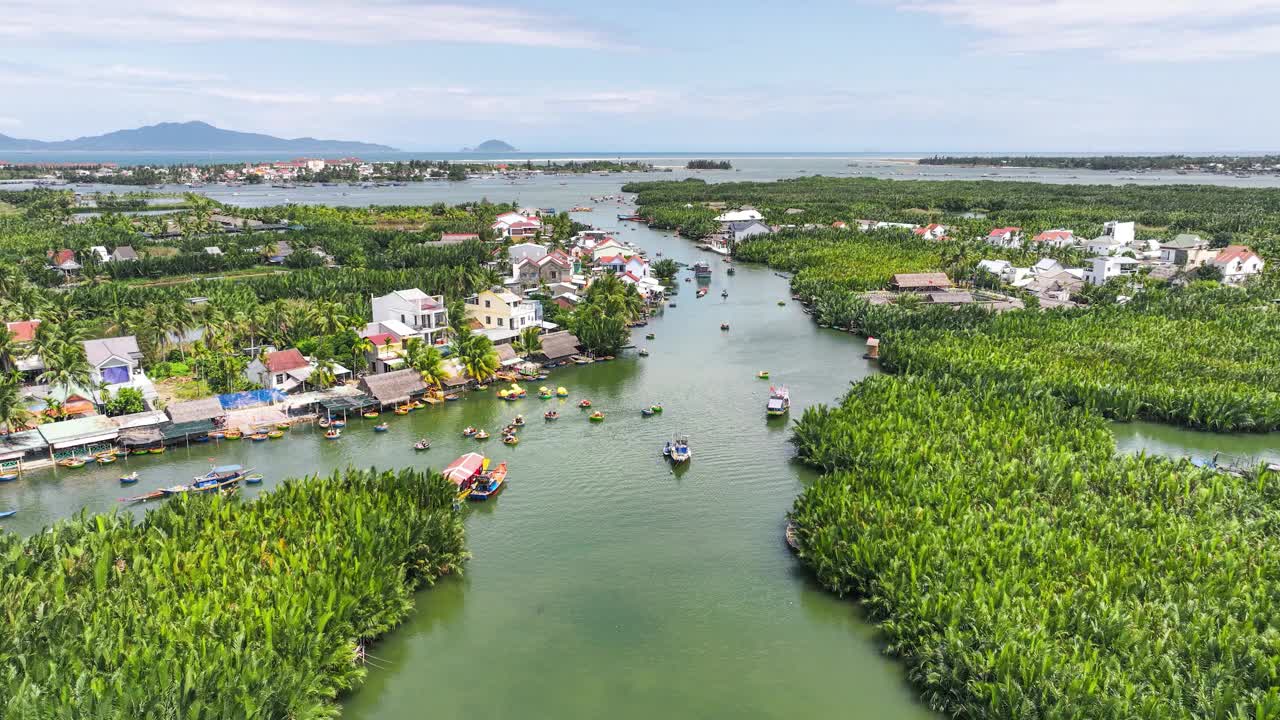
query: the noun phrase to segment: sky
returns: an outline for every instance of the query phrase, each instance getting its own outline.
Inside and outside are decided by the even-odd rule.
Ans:
[[[47,141],[166,121],[200,120],[234,130],[385,143],[404,150],[451,151],[496,137],[528,151],[767,152],[1267,151],[1279,149],[1280,0],[809,0],[802,2],[655,0],[624,4],[603,0],[483,0],[454,4],[398,0],[219,0],[213,3],[152,0],[0,0],[0,134]]]

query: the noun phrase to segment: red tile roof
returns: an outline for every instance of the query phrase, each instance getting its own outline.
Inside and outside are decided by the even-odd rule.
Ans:
[[[391,333],[381,333],[369,336],[367,338],[374,346],[381,346],[389,344],[396,341],[396,336]]]
[[[13,336],[14,341],[19,342],[32,342],[35,338],[36,331],[41,323],[40,319],[6,323],[7,328]]]
[[[993,237],[1002,236],[1006,234],[1015,234],[1021,232],[1021,227],[1009,227],[995,228],[989,233],[989,237]]]
[[[75,262],[75,251],[68,249],[61,249],[55,254],[53,263],[56,265],[60,265],[69,262]]]
[[[1045,242],[1055,240],[1070,240],[1074,239],[1074,235],[1072,231],[1066,230],[1051,230],[1041,232],[1032,239],[1036,242]]]
[[[294,348],[286,350],[273,352],[267,355],[264,363],[267,369],[272,372],[285,372],[289,370],[305,367],[309,364],[298,349]]]
[[[1225,264],[1237,260],[1243,262],[1247,261],[1256,255],[1251,249],[1245,246],[1235,245],[1230,245],[1221,250],[1214,260],[1214,264]]]

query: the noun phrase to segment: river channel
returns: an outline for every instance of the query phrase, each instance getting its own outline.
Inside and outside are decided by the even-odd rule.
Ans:
[[[711,294],[695,300],[693,283],[681,282],[677,303],[635,334],[635,343],[651,350],[646,359],[629,350],[615,361],[555,370],[547,384],[569,388],[568,400],[500,402],[491,391],[389,420],[391,431],[375,435],[368,421],[354,420],[340,441],[326,443],[313,428],[295,428],[281,441],[195,445],[98,468],[39,471],[0,488],[0,508],[20,508],[4,528],[27,534],[85,508],[92,512],[117,506],[116,498],[190,478],[215,463],[240,463],[266,474],[264,485],[243,490],[248,500],[287,477],[354,466],[441,467],[459,455],[477,449],[510,465],[509,488],[494,501],[465,508],[471,560],[463,577],[449,578],[418,596],[418,611],[375,647],[368,682],[344,700],[344,718],[387,720],[433,717],[524,718],[722,718],[855,717],[882,720],[932,717],[905,683],[901,666],[882,654],[882,644],[855,604],[823,592],[796,563],[782,541],[783,515],[814,474],[792,461],[787,420],[767,420],[763,411],[770,383],[755,378],[760,369],[791,389],[794,418],[808,405],[835,400],[851,383],[876,372],[864,359],[862,338],[816,327],[789,298],[787,281],[767,268],[740,266],[732,277],[721,259],[665,233],[625,225],[619,237],[685,262],[713,260]],[[1225,438],[1136,423],[1117,427],[1122,450],[1204,455]],[[496,430],[519,412],[529,420],[516,447],[461,438],[467,424]],[[695,457],[674,474],[658,453],[672,433],[688,433]],[[1280,456],[1280,436],[1230,436],[1232,453]],[[594,187],[569,199],[563,187],[549,185],[543,204],[586,202]],[[608,414],[605,423],[592,425],[574,404],[585,397]],[[616,228],[616,208],[602,204],[585,222]],[[128,470],[140,471],[142,482],[123,491],[115,479]],[[425,435],[434,441],[431,451],[415,454],[410,443]],[[643,419],[639,409],[659,401],[664,414]],[[554,406],[563,416],[545,423],[541,413]]]

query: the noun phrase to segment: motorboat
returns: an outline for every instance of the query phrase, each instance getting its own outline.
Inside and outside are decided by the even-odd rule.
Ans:
[[[770,416],[782,416],[789,412],[790,404],[789,391],[785,386],[770,387],[770,395],[766,407],[766,413]]]

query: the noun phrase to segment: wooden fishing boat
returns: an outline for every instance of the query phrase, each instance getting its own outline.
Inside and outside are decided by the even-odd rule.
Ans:
[[[788,519],[784,531],[784,539],[789,548],[798,552],[800,548],[798,537],[798,531],[794,522]]]
[[[283,437],[285,433],[281,430],[273,430],[266,433],[269,439],[279,439]]]
[[[380,413],[376,411],[371,411],[361,414],[366,419],[373,419],[379,417]]]
[[[119,478],[120,485],[129,485],[137,483],[139,479],[139,474],[135,471],[123,476]]]
[[[778,301],[777,304],[778,306],[783,307],[786,305],[785,301]]]
[[[17,480],[19,477],[19,473],[15,472],[8,472],[0,474],[0,482],[11,482]]]
[[[641,357],[647,357],[649,356],[649,352],[646,348],[643,348],[639,349],[638,354]]]
[[[589,421],[594,422],[600,422],[604,421],[605,417],[604,413],[598,410],[589,415]]]
[[[151,454],[163,454],[166,450],[165,446],[159,446],[151,447],[148,452]]]
[[[68,468],[81,468],[86,464],[85,460],[77,457],[63,459],[57,463],[61,466]]]
[[[474,438],[478,441],[486,440],[491,436],[485,430],[481,429],[474,434]]]
[[[383,422],[378,424],[373,427],[374,432],[382,433],[383,432],[387,432],[389,429],[389,425],[385,422]]]
[[[764,370],[757,372],[757,379],[769,379],[770,375],[769,371]]]
[[[321,418],[317,423],[320,428],[325,429],[331,426],[331,421],[325,418]]]
[[[237,430],[229,430],[224,433],[224,438],[227,440],[238,440],[242,437],[242,433]]]
[[[341,437],[341,430],[334,427],[330,427],[324,434],[325,439],[330,440],[335,440]]]
[[[206,434],[191,438],[191,441],[197,443],[206,443],[210,441],[210,437]]]
[[[151,500],[160,499],[166,496],[165,492],[161,490],[155,490],[142,495],[125,498],[122,498],[118,501],[128,503],[144,503]]]
[[[414,443],[413,447],[417,451],[429,450],[431,446],[430,440],[423,438]]]
[[[289,423],[282,423],[284,422],[275,424],[275,428],[279,430],[287,430],[291,427]]]
[[[729,331],[730,327],[728,323],[722,323],[720,326],[720,330],[725,331]]]
[[[652,340],[656,338],[656,334],[654,333],[649,333],[645,335],[646,339]]]
[[[101,454],[95,457],[96,462],[100,464],[110,464],[116,462],[117,458],[115,454],[111,453],[112,454]]]
[[[641,408],[640,414],[641,412],[642,417],[650,417],[656,414],[651,407]]]
[[[222,431],[212,431],[205,437],[215,440],[219,440],[225,438],[225,433]]]
[[[507,466],[505,461],[491,472],[479,475],[473,482],[470,492],[467,497],[470,501],[485,501],[495,496],[504,488],[507,471]]]
[[[407,415],[411,411],[409,407],[405,406],[401,406],[394,409],[394,414],[399,415]]]
[[[692,455],[687,436],[674,436],[666,445],[663,450],[663,455],[669,459],[673,464],[681,464],[690,460]]]
[[[734,275],[736,272],[735,270],[732,266],[726,269],[726,274],[730,275]]]
[[[462,431],[462,435],[465,437],[472,437],[477,434],[478,430],[474,426],[469,426]]]
[[[8,510],[4,511],[0,511],[0,519],[11,517],[17,513],[17,510]]]
[[[560,416],[557,411],[551,410],[544,413],[544,419],[549,421],[558,419]]]
[[[262,483],[265,477],[260,473],[252,473],[245,475],[244,480],[247,485],[257,485]]]
[[[454,460],[441,472],[444,478],[454,483],[459,489],[457,496],[458,500],[466,499],[473,487],[476,478],[488,469],[489,460],[479,453],[467,453]]]
[[[707,295],[710,289],[703,287],[705,288],[699,288],[696,292],[696,298],[701,298]]]
[[[149,453],[149,449],[144,447],[139,448],[134,448],[129,450],[129,454],[134,455],[145,455]]]
[[[260,442],[268,440],[269,438],[267,433],[259,432],[251,435],[249,439],[254,442]]]
[[[729,294],[727,290],[722,290],[721,297],[723,298],[727,298]]]
[[[770,396],[767,402],[766,409],[766,414],[772,417],[786,415],[789,411],[790,405],[789,390],[784,386],[770,387]]]
[[[330,421],[330,427],[340,429],[346,427],[346,421],[339,419],[334,419]]]
[[[513,434],[509,434],[503,436],[502,440],[504,444],[509,445],[514,445],[518,444],[519,440],[517,436]]]
[[[450,394],[445,396],[444,399],[447,402],[455,402],[462,399],[460,395],[455,393],[456,394]],[[519,397],[524,397],[524,395],[520,395]]]

